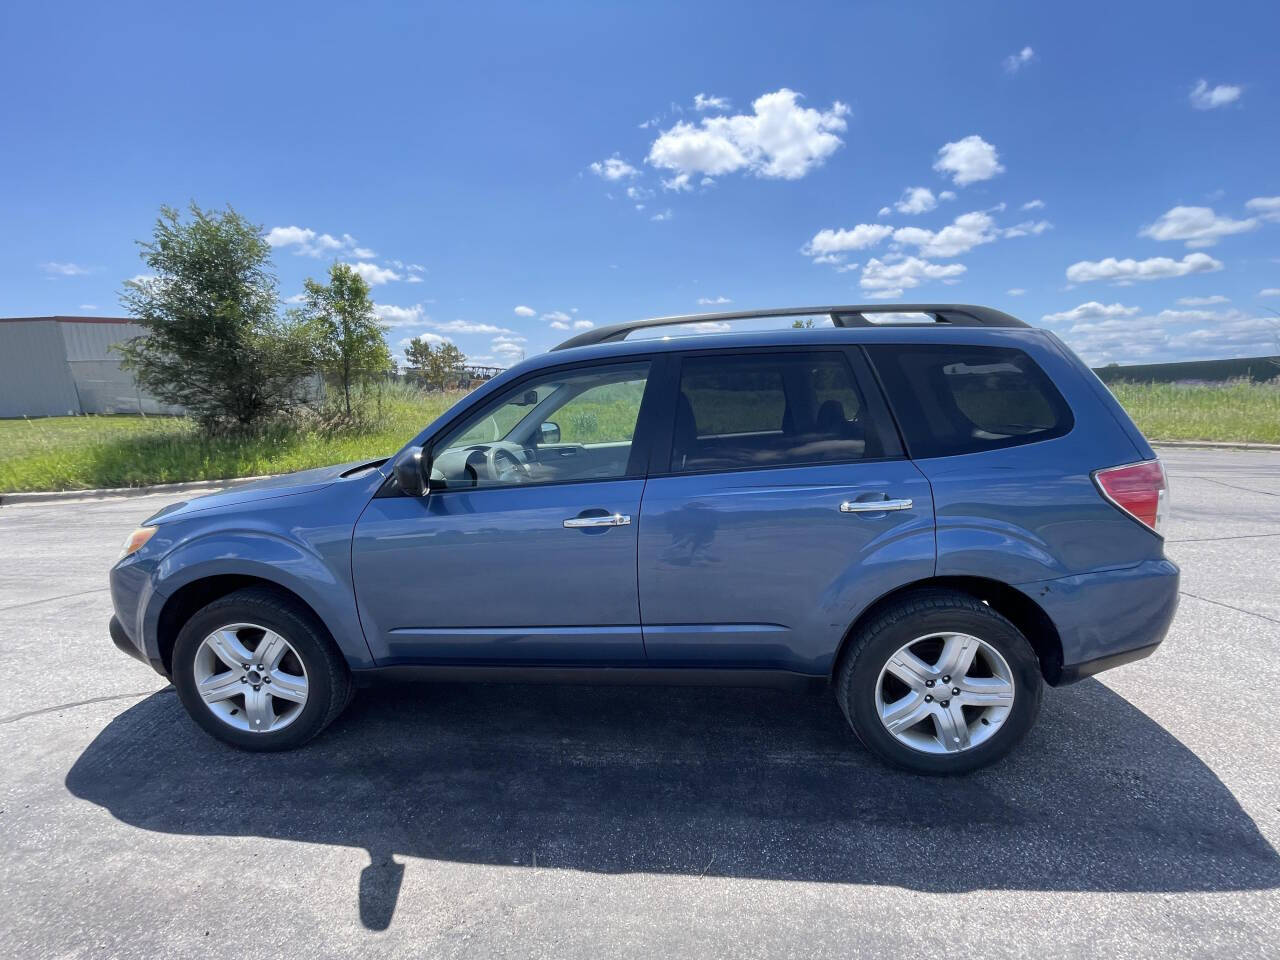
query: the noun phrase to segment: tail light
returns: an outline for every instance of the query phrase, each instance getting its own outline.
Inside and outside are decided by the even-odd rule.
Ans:
[[[1104,497],[1121,510],[1159,534],[1166,518],[1168,507],[1168,485],[1161,461],[1154,460],[1094,471],[1093,478]]]

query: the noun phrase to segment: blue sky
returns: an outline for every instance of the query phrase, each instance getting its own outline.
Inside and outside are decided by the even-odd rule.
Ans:
[[[233,205],[272,233],[282,299],[337,259],[356,263],[371,281],[394,346],[411,336],[449,337],[470,356],[500,363],[543,350],[588,324],[704,310],[886,300],[988,303],[1054,329],[1093,363],[1280,353],[1280,266],[1280,4],[1111,3],[944,3],[531,5],[323,4],[6,4],[0,14],[0,82],[0,315],[117,314],[120,282],[143,271],[134,241],[148,236],[159,204]]]

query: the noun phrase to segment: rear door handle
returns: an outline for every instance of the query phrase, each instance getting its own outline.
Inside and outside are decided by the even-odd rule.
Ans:
[[[616,514],[609,515],[568,518],[563,521],[563,527],[571,529],[581,528],[612,527],[631,525],[631,516]]]
[[[908,510],[912,508],[913,503],[912,499],[884,499],[882,500],[858,501],[845,501],[840,504],[839,511],[843,513],[863,513]]]

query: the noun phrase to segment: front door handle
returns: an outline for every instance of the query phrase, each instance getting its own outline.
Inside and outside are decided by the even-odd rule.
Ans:
[[[612,527],[630,525],[632,518],[628,515],[615,514],[571,518],[563,520],[563,527],[571,529],[583,528]]]
[[[884,499],[882,500],[858,501],[845,501],[840,504],[839,511],[843,513],[861,513],[894,511],[911,509],[913,504],[912,499]]]

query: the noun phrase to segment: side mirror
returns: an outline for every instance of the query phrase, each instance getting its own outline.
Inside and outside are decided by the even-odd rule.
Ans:
[[[429,458],[424,458],[423,448],[415,446],[407,450],[396,462],[393,468],[393,473],[400,490],[407,495],[417,497],[424,496],[429,487],[428,480]]]
[[[539,425],[539,444],[558,444],[561,440],[561,433],[560,428],[556,422],[546,421]]]

